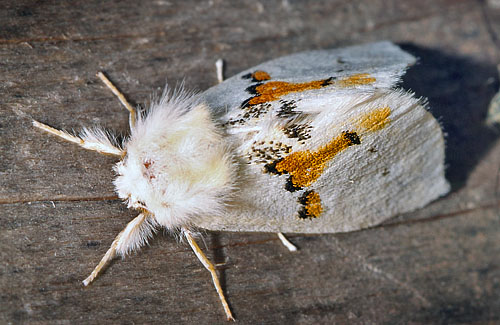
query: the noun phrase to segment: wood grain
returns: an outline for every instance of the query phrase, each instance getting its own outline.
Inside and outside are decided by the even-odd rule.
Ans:
[[[125,134],[127,127],[127,113],[94,74],[103,69],[132,102],[146,106],[152,92],[163,88],[166,78],[171,85],[184,80],[189,88],[203,90],[216,83],[214,63],[218,57],[227,60],[226,77],[266,60],[299,51],[390,39],[420,58],[419,64],[410,70],[403,85],[428,98],[434,115],[439,118],[447,134],[447,177],[454,187],[451,194],[419,211],[399,217],[372,229],[347,234],[289,237],[301,250],[290,254],[271,233],[205,233],[209,257],[221,264],[220,276],[232,309],[240,324],[293,323],[483,323],[500,321],[500,210],[499,201],[500,145],[497,132],[483,126],[488,104],[498,87],[500,12],[486,2],[472,1],[265,1],[159,1],[125,1],[31,1],[1,2],[0,16],[0,162],[0,324],[133,323],[224,323],[224,315],[208,274],[187,246],[168,234],[159,234],[150,246],[124,260],[116,260],[94,284],[84,289],[81,283],[102,256],[115,236],[135,214],[116,199],[111,182],[113,159],[87,151],[44,134],[30,127],[31,117],[59,128],[72,129],[98,124]]]

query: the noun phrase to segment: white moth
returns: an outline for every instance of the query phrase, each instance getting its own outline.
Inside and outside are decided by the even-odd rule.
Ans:
[[[85,129],[78,137],[34,121],[35,126],[91,150],[116,156],[119,160],[114,169],[117,174],[114,184],[119,197],[139,213],[116,238],[99,264],[83,284],[90,284],[107,262],[117,255],[123,256],[147,243],[155,229],[162,227],[181,232],[205,267],[209,270],[228,319],[233,319],[213,266],[192,238],[197,228],[214,230],[276,232],[291,251],[296,248],[280,233],[331,233],[352,231],[376,225],[393,216],[422,207],[450,191],[444,176],[444,140],[440,125],[425,108],[424,102],[406,91],[394,88],[409,65],[415,62],[415,58],[388,41],[340,49],[305,52],[270,61],[243,72],[197,95],[182,91],[165,93],[143,114],[138,114],[103,75],[99,74],[130,111],[130,135],[120,144],[101,129]]]

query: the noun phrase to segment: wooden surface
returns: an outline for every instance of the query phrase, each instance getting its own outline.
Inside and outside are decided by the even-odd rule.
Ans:
[[[293,235],[289,237],[301,250],[290,254],[271,233],[205,233],[209,258],[225,265],[220,268],[221,281],[239,324],[394,323],[475,323],[500,322],[500,243],[499,196],[500,144],[497,133],[483,125],[488,105],[499,85],[496,66],[499,61],[500,8],[495,8],[495,1],[452,0],[390,1],[201,1],[5,1],[0,2],[0,232],[0,324],[107,324],[224,323],[224,315],[208,275],[185,243],[179,244],[173,236],[160,233],[147,248],[124,260],[116,260],[94,284],[85,289],[80,283],[94,267],[117,234],[135,214],[114,198],[112,183],[114,159],[83,150],[31,128],[31,117],[65,130],[100,124],[122,133],[127,129],[127,113],[94,75],[103,69],[133,103],[146,104],[152,91],[160,89],[167,79],[172,85],[185,79],[187,87],[204,90],[216,82],[213,62],[220,57],[227,61],[226,77],[269,59],[304,50],[335,47],[385,39],[393,40],[420,58],[419,64],[409,71],[404,84],[421,96],[428,96],[433,112],[447,131],[447,176],[453,187],[452,193],[421,210],[395,218],[379,227],[353,233],[315,236]]]

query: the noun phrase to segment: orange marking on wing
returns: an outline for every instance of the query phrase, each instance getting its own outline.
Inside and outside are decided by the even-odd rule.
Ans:
[[[281,81],[270,81],[255,87],[256,96],[252,98],[248,101],[248,105],[255,105],[277,100],[283,96],[295,92],[300,92],[308,90],[318,89],[333,84],[346,88],[362,85],[371,84],[377,80],[366,73],[361,74],[356,74],[336,81],[331,78],[300,83],[293,83]],[[270,76],[267,72],[261,71],[257,71],[252,74],[252,78],[258,81],[269,80]]]
[[[318,193],[314,191],[311,191],[305,196],[304,201],[305,205],[304,206],[305,217],[312,218],[318,218],[321,214],[323,212],[323,208],[322,206],[320,197]]]
[[[369,132],[377,131],[382,129],[387,126],[390,122],[389,118],[391,111],[390,107],[386,106],[385,107],[379,108],[364,114],[359,117],[358,122],[359,127]]]
[[[269,80],[271,79],[270,75],[266,72],[261,70],[256,70],[251,76],[254,80],[258,81],[262,81]]]
[[[324,80],[318,80],[309,82],[299,83],[292,83],[280,81],[271,81],[255,87],[255,90],[258,95],[250,99],[248,102],[249,105],[254,105],[268,102],[280,99],[283,96],[293,92],[300,92],[315,89],[319,89],[333,83],[334,80],[326,79]]]
[[[318,179],[322,173],[328,161],[332,159],[336,154],[354,144],[359,144],[359,138],[355,132],[343,132],[343,133],[315,151],[308,150],[295,152],[284,158],[276,164],[275,168],[280,173],[286,173],[290,174],[292,183],[294,187],[302,188],[310,185]]]
[[[376,80],[376,78],[370,76],[370,74],[366,73],[359,73],[361,74],[356,74],[337,81],[336,84],[340,87],[352,87],[374,83]]]

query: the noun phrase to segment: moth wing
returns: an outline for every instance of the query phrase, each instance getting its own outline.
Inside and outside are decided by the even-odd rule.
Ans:
[[[225,217],[207,216],[196,222],[198,227],[215,230],[279,232],[326,233],[351,231],[375,225],[392,216],[419,208],[447,192],[450,188],[444,177],[444,141],[440,126],[420,101],[403,91],[391,89],[414,58],[391,43],[384,42],[336,50],[307,52],[273,60],[241,73],[219,85],[212,88],[202,95],[226,129],[229,142],[234,146],[239,164],[238,189]],[[265,72],[271,78],[264,80],[249,80],[256,71]],[[268,85],[269,89],[257,88],[251,84]],[[264,94],[269,97],[253,101]],[[337,64],[345,65],[342,70]],[[214,95],[219,94],[216,102]]]
[[[375,78],[375,82],[352,84],[352,86],[361,89],[388,89],[393,87],[404,73],[406,69],[416,61],[415,57],[403,51],[399,47],[387,41],[355,46],[338,49],[309,51],[290,55],[271,60],[244,71],[207,90],[201,95],[217,116],[222,117],[234,110],[240,109],[241,105],[249,96],[248,87],[252,86],[252,81],[247,77],[256,71],[262,71],[267,73],[271,79],[287,82],[305,82],[332,78],[340,79],[354,75],[369,74]],[[335,92],[338,87],[327,87],[331,92]]]

